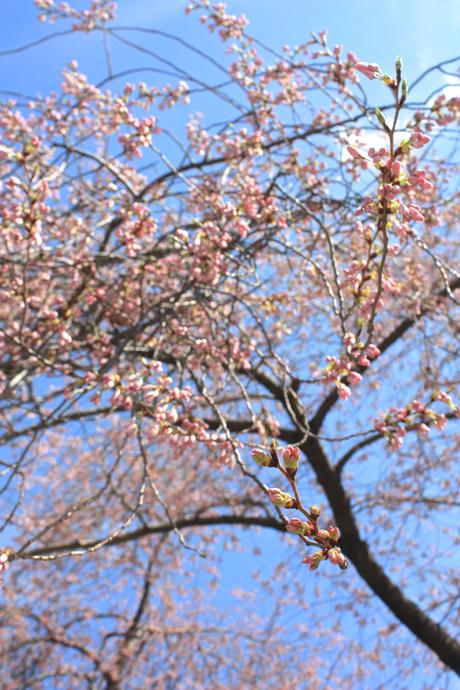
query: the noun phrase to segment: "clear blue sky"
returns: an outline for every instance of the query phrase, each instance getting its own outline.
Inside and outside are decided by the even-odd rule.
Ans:
[[[286,0],[282,3],[277,0],[229,0],[229,9],[236,13],[245,12],[251,22],[251,30],[257,37],[277,47],[287,43],[296,44],[307,39],[311,30],[329,29],[330,44],[340,43],[357,54],[360,59],[379,62],[384,70],[392,70],[394,58],[399,53],[403,58],[409,80],[434,62],[454,56],[460,49],[460,8],[458,0],[388,0],[370,3],[366,0]],[[58,44],[34,52],[34,61],[30,60],[30,55],[0,59],[0,83],[3,88],[36,84],[41,90],[57,80],[60,66],[78,52],[82,69],[93,64],[100,42],[89,38],[85,45],[86,60],[82,55],[76,39],[67,38]],[[203,31],[196,20],[184,17],[185,0],[119,0],[118,23],[150,27],[178,33],[200,44],[214,43],[208,33]],[[37,13],[32,0],[2,0],[2,21],[0,27],[0,46],[6,49],[47,34],[52,30],[64,28],[61,22],[52,27],[48,25],[38,25],[35,19]],[[73,0],[70,4],[84,8],[90,0]]]

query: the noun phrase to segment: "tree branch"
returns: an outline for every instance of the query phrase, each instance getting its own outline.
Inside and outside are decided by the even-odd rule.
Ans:
[[[387,337],[382,340],[377,346],[382,354],[397,341],[418,321],[431,310],[425,307],[415,318],[407,318],[400,322]],[[310,427],[313,433],[318,433],[327,415],[339,398],[336,387],[325,398],[312,418],[310,422]],[[440,300],[446,297],[452,292],[460,288],[460,278],[455,278],[443,290],[439,291],[437,298]],[[357,367],[357,371],[362,375],[369,369],[365,367]],[[343,380],[346,382],[346,376]]]
[[[198,517],[178,519],[174,521],[174,525],[167,523],[156,525],[150,525],[119,535],[109,542],[106,546],[116,546],[138,540],[151,535],[173,532],[175,527],[179,529],[198,527],[224,525],[256,526],[267,527],[285,533],[284,523],[272,517],[233,515],[219,515],[215,516]],[[52,544],[27,551],[21,554],[20,559],[32,559],[43,556],[50,556],[74,549],[90,549],[100,541],[95,539],[90,541],[83,541],[77,540],[70,542]],[[13,555],[10,560],[15,560]]]

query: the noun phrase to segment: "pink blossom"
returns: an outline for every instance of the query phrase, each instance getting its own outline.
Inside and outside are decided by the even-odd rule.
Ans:
[[[417,430],[419,434],[422,438],[424,438],[429,435],[430,431],[430,429],[426,424],[422,423],[417,426]]]
[[[283,458],[286,469],[297,469],[299,464],[300,454],[300,449],[297,447],[289,446],[283,450]]]
[[[344,384],[344,383],[341,382],[337,384],[337,390],[339,398],[346,400],[351,396],[351,392],[349,387]]]
[[[338,567],[342,569],[347,568],[347,562],[345,557],[339,547],[331,548],[327,553],[327,557],[332,564],[340,566]]]
[[[363,74],[370,79],[375,79],[381,71],[380,65],[374,63],[359,62],[355,64],[355,69]]]
[[[437,415],[437,416],[433,423],[438,430],[443,431],[447,423],[447,419],[446,416],[441,414],[442,415]]]
[[[402,166],[400,161],[394,161],[391,166],[391,170],[392,174],[395,178],[399,177],[402,171]]]
[[[319,506],[315,504],[314,504],[310,506],[309,510],[311,517],[315,519],[318,518],[321,512],[321,510]]]
[[[423,403],[418,400],[414,399],[411,404],[411,407],[413,411],[423,414],[425,412],[426,408],[426,407]]]
[[[268,489],[268,496],[270,501],[276,506],[290,508],[294,507],[296,501],[289,494],[276,487]]]
[[[297,517],[292,517],[286,525],[286,530],[291,533],[303,535],[305,534],[307,523],[305,523]]]
[[[377,346],[372,343],[367,347],[366,352],[367,356],[371,359],[375,359],[377,356],[381,354],[381,352]]]
[[[411,145],[415,148],[421,148],[430,142],[431,138],[427,135],[419,131],[416,131],[411,134],[409,141]]]
[[[314,553],[304,558],[302,561],[302,563],[308,564],[310,572],[316,570],[319,566],[320,562],[326,559],[327,555],[322,550]]]
[[[348,375],[348,380],[351,385],[355,385],[359,384],[362,380],[362,376],[357,372],[355,371],[351,371]]]
[[[340,531],[338,527],[331,525],[329,525],[328,530],[331,541],[336,542],[339,540],[340,536]]]
[[[353,158],[358,159],[364,159],[364,157],[355,147],[351,146],[347,146],[346,148],[348,152]]]
[[[328,541],[330,536],[328,531],[324,529],[321,529],[317,531],[316,536],[319,539],[323,541]]]

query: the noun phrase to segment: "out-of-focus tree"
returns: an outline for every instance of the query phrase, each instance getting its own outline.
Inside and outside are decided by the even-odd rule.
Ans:
[[[63,69],[60,91],[44,97],[3,101],[0,106],[0,388],[2,579],[1,640],[2,688],[192,689],[414,687],[450,687],[460,669],[458,627],[458,490],[459,412],[458,133],[460,101],[434,89],[423,102],[412,102],[399,57],[391,73],[328,44],[325,32],[278,53],[249,35],[246,20],[204,0],[194,0],[187,10],[223,41],[222,59],[154,29],[116,28],[113,3],[97,0],[84,12],[50,0],[36,0],[43,21],[71,21],[71,31],[100,34],[107,47],[107,77],[95,84],[72,62]],[[250,546],[271,552],[249,591],[233,576],[238,602],[228,607],[212,594],[235,552]],[[110,49],[121,43],[141,55],[139,68],[116,71]],[[203,62],[196,74],[175,60],[175,49]],[[381,109],[370,105],[366,93],[369,78],[380,86]],[[157,38],[177,47],[162,55],[154,49]],[[444,68],[440,64],[420,77],[418,88]]]

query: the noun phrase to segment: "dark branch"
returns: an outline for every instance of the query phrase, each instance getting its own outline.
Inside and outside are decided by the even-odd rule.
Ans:
[[[167,523],[156,525],[149,525],[118,536],[111,540],[106,546],[115,546],[139,540],[145,537],[157,534],[163,534],[174,531],[174,527],[178,529],[197,527],[225,525],[256,526],[267,527],[285,533],[284,523],[272,517],[233,515],[220,515],[216,516],[197,517],[174,520],[174,525]],[[89,549],[98,544],[100,540],[96,539],[89,541],[76,541],[57,544],[52,544],[21,553],[20,559],[31,559],[35,557],[57,555],[63,552]]]

